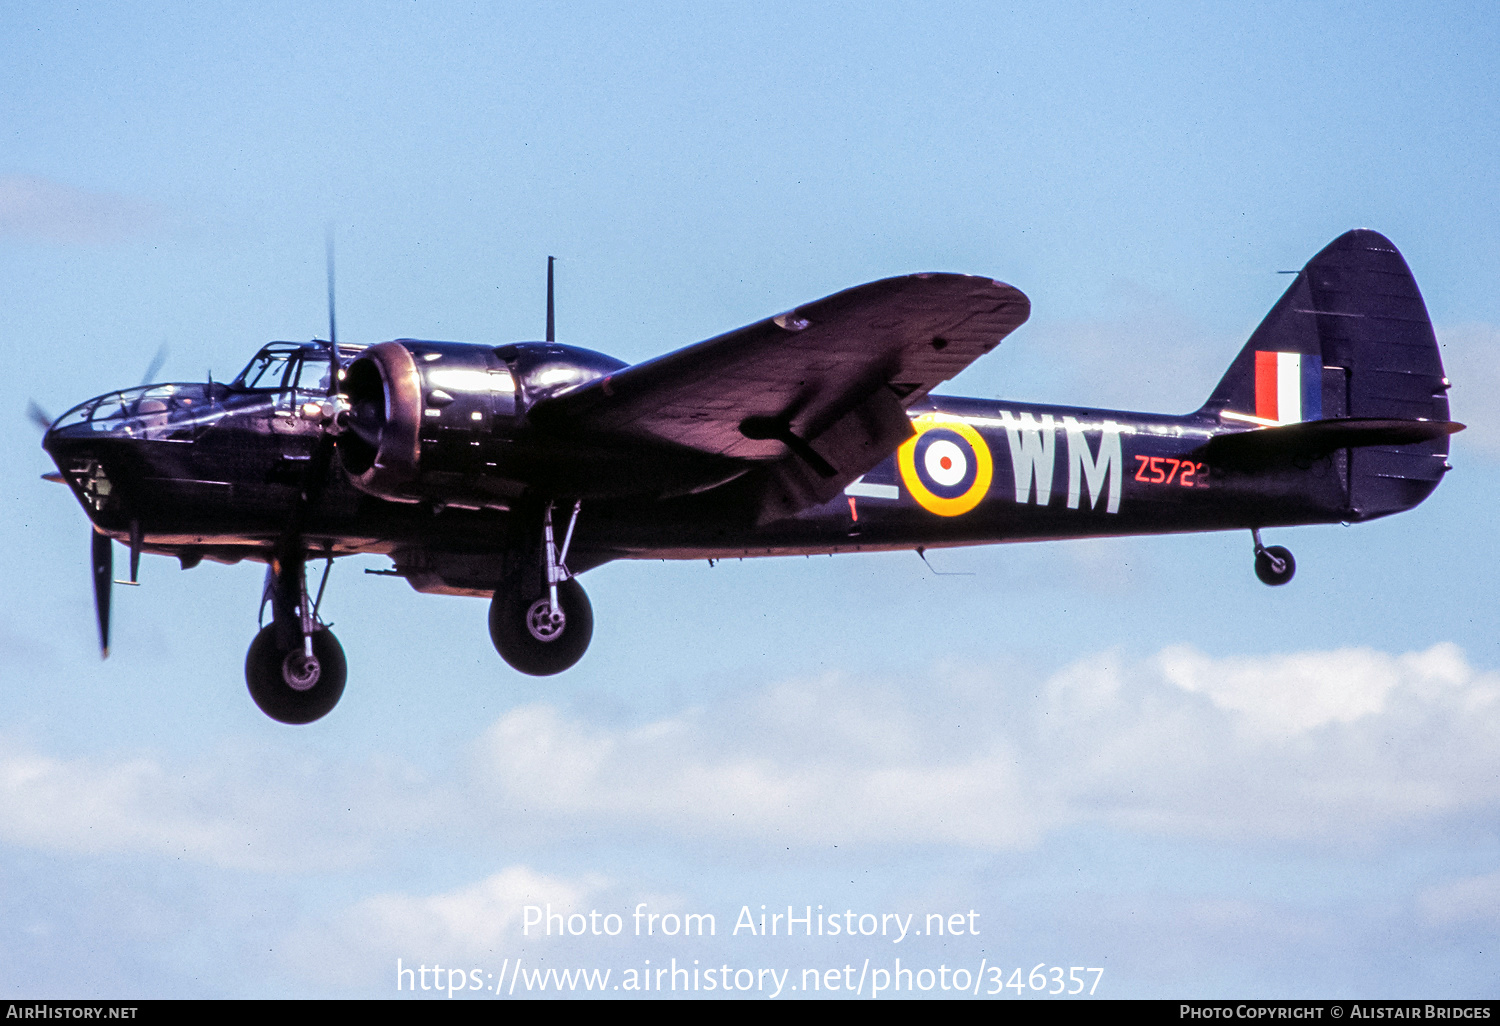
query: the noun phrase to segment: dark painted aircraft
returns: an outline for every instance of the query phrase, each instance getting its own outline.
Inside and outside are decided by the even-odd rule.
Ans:
[[[308,565],[358,553],[382,553],[417,591],[490,597],[489,630],[498,653],[518,671],[546,676],[574,666],[590,642],[593,612],[577,576],[612,559],[693,559],[913,549],[1031,540],[1236,529],[1252,532],[1255,573],[1268,585],[1286,584],[1295,570],[1290,551],[1261,543],[1262,528],[1370,520],[1417,506],[1449,471],[1447,382],[1422,296],[1401,254],[1380,234],[1360,229],[1341,236],[1305,265],[1199,410],[1174,416],[936,396],[931,393],[1026,321],[1031,304],[1019,290],[991,279],[938,272],[868,283],[638,365],[553,341],[549,262],[547,341],[493,345],[400,339],[362,347],[322,341],[268,344],[232,382],[149,385],[89,399],[51,424],[43,444],[94,525],[93,563],[101,648],[108,654],[112,540],[129,546],[132,583],[142,552],[175,556],[186,569],[202,561],[265,561],[271,620],[251,642],[245,668],[250,692],[262,711],[285,723],[308,723],[331,711],[346,685],[345,655],[318,615],[322,586],[309,589]]]

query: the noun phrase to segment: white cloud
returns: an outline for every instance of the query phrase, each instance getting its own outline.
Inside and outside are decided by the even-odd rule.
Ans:
[[[399,765],[330,762],[281,750],[216,752],[211,758],[56,758],[0,738],[0,842],[51,851],[125,853],[318,880],[390,850],[501,849],[504,868],[476,882],[435,893],[391,890],[306,912],[302,926],[277,942],[274,955],[309,982],[363,986],[394,968],[394,959],[499,970],[494,961],[518,954],[519,917],[528,903],[572,911],[629,909],[640,897],[588,872],[556,877],[530,867],[547,851],[603,851],[641,839],[653,852],[702,843],[759,863],[768,850],[800,845],[925,847],[946,853],[1024,848],[1068,827],[1101,827],[1117,837],[1215,838],[1255,850],[1289,841],[1346,852],[1394,837],[1451,838],[1500,813],[1500,675],[1473,669],[1455,645],[1400,655],[1365,649],[1218,658],[1181,645],[1139,658],[1108,651],[1085,656],[1042,680],[969,667],[896,682],[855,681],[835,675],[752,690],[718,706],[624,727],[541,703],[513,709],[476,740],[471,772],[431,779]],[[1415,901],[1416,913],[1439,928],[1500,921],[1500,874],[1430,888]],[[1257,914],[1251,906],[1208,902],[1199,909],[1212,934]],[[678,898],[654,896],[652,907],[671,907]]]
[[[42,847],[92,853],[108,851],[145,851],[218,861],[228,859],[248,843],[242,827],[229,819],[189,812],[180,790],[154,760],[140,758],[108,765],[82,760],[67,761],[21,752],[10,752],[0,759],[0,835],[9,841]]]
[[[156,855],[228,868],[273,871],[343,867],[368,857],[376,838],[412,829],[414,817],[445,815],[441,796],[411,801],[412,790],[427,791],[419,782],[380,766],[290,765],[276,753],[219,753],[212,759],[169,766],[149,755],[116,759],[62,759],[37,753],[0,738],[0,840],[14,845],[84,854],[127,853]]]
[[[397,765],[318,762],[274,752],[230,752],[180,765],[154,757],[60,759],[0,740],[0,841],[44,850],[152,854],[226,867],[279,872],[350,865],[395,842],[419,843],[433,830],[451,839],[502,837],[512,846],[567,842],[581,835],[670,837],[759,847],[797,843],[925,845],[1000,850],[1032,846],[1057,828],[1091,824],[1154,835],[1362,843],[1500,812],[1500,675],[1475,671],[1452,643],[1398,656],[1367,649],[1218,658],[1178,645],[1141,659],[1104,651],[1078,660],[1039,683],[972,669],[901,682],[866,682],[831,676],[752,691],[710,710],[691,710],[633,727],[612,726],[541,703],[513,709],[477,740],[470,778],[431,780]],[[397,915],[406,906],[390,905],[365,912]]]
[[[1072,667],[1073,677],[1097,681],[1117,672],[1123,682],[1087,719],[1081,715],[1035,756],[1070,764],[1069,807],[1113,825],[1159,833],[1255,840],[1295,838],[1333,844],[1362,843],[1391,832],[1426,828],[1452,815],[1487,814],[1500,804],[1500,677],[1471,669],[1455,646],[1447,643],[1419,653],[1397,656],[1360,649],[1255,658],[1212,659],[1180,646],[1114,672],[1096,656]]]
[[[441,964],[485,967],[498,973],[504,959],[527,949],[523,929],[526,906],[536,906],[540,918],[549,910],[564,917],[590,910],[591,902],[609,883],[595,874],[574,879],[540,873],[524,865],[512,865],[474,884],[424,896],[390,891],[359,900],[329,922],[306,925],[289,937],[284,947],[285,959],[303,978],[331,984],[369,984],[373,968],[393,979],[396,958],[411,968]],[[546,943],[545,924],[529,928],[532,943]],[[619,912],[616,903],[609,903],[607,912]]]
[[[1217,659],[1178,645],[1143,660],[1102,653],[1079,660],[1037,687],[993,679],[985,693],[932,680],[895,689],[831,678],[785,684],[710,713],[688,713],[627,730],[590,723],[545,704],[516,709],[494,724],[480,743],[479,771],[502,809],[519,809],[556,825],[571,820],[624,833],[649,829],[705,838],[955,845],[997,849],[1029,845],[1057,826],[1089,822],[1157,834],[1251,839],[1294,838],[1325,843],[1358,842],[1500,807],[1500,677],[1471,669],[1456,646],[1444,643],[1423,652],[1395,655],[1365,649]]]
[[[481,771],[507,805],[521,805],[538,814],[599,817],[621,826],[666,826],[691,835],[745,836],[804,841],[838,838],[846,842],[955,842],[991,848],[1029,844],[1037,838],[1038,816],[1027,812],[1015,761],[1002,742],[960,757],[934,758],[918,750],[933,739],[911,734],[915,726],[896,709],[873,710],[841,682],[831,679],[774,689],[716,719],[690,713],[630,730],[612,730],[566,719],[550,705],[535,705],[515,710],[496,723],[482,740]]]
[[[788,844],[893,844],[998,850],[1032,846],[1057,829],[1086,824],[1175,837],[1362,843],[1500,812],[1500,675],[1472,669],[1457,646],[1447,643],[1404,655],[1365,649],[1219,658],[1179,645],[1142,659],[1097,651],[1038,683],[973,668],[897,685],[827,676],[752,691],[712,709],[682,712],[637,726],[612,726],[541,703],[507,711],[477,740],[469,774],[432,780],[396,764],[323,762],[249,750],[176,764],[149,755],[119,759],[58,759],[0,739],[0,841],[48,850],[143,853],[256,871],[327,870],[363,861],[393,843],[417,843],[439,830],[448,844],[499,837],[512,847],[571,842],[581,836],[673,838],[760,848]],[[418,907],[391,898],[361,914],[399,920]],[[458,914],[422,906],[420,916],[462,936]]]
[[[1334,723],[1347,723],[1384,711],[1387,697],[1404,679],[1424,678],[1431,671],[1451,679],[1461,671],[1462,657],[1453,646],[1442,646],[1420,655],[1407,655],[1396,660],[1369,649],[1301,653],[1265,658],[1212,659],[1187,646],[1176,646],[1163,650],[1157,658],[1165,679],[1185,691],[1206,694],[1217,708],[1241,714],[1247,727],[1267,734],[1298,733]]]
[[[471,886],[427,896],[387,893],[363,899],[354,906],[343,922],[350,936],[363,938],[365,944],[396,945],[414,951],[454,956],[492,954],[521,934],[523,909],[528,905],[551,909],[565,915],[585,907],[586,899],[606,884],[602,878],[591,877],[575,880],[541,874],[520,864],[502,870]]]
[[[1391,654],[1365,649],[1216,658],[1182,645],[1140,658],[1102,651],[1080,659],[1040,682],[964,670],[896,684],[853,681],[834,675],[761,689],[711,710],[690,711],[634,726],[611,725],[540,703],[514,709],[495,722],[477,742],[473,780],[460,808],[483,831],[510,838],[521,824],[543,842],[628,845],[641,836],[657,851],[687,840],[759,856],[792,844],[998,850],[1029,846],[1067,826],[1101,827],[1118,836],[1219,839],[1256,850],[1292,842],[1339,850],[1360,849],[1397,834],[1432,836],[1500,813],[1500,675],[1474,670],[1454,644],[1441,644],[1420,652]],[[503,957],[537,957],[519,930],[524,906],[552,904],[556,911],[623,910],[637,899],[602,877],[555,877],[516,864],[474,884],[434,894],[388,892],[354,902],[326,923],[308,923],[283,948],[300,974],[324,984],[361,985],[405,961],[497,969]],[[1171,904],[1163,935],[1229,937],[1258,932],[1284,940],[1315,928],[1286,910],[1237,897],[1207,897]],[[1430,889],[1416,901],[1419,914],[1436,926],[1500,918],[1500,874]]]
[[[91,192],[36,176],[0,175],[0,239],[8,238],[34,242],[78,244],[102,244],[124,241],[148,234],[160,225],[162,213],[148,203],[115,194]]]

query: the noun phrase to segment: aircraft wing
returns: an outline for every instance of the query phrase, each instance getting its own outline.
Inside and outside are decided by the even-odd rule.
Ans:
[[[1016,288],[987,278],[935,272],[894,278],[862,285],[620,371],[574,391],[538,402],[529,415],[538,428],[597,441],[664,443],[737,461],[783,466],[776,476],[795,493],[779,504],[783,512],[826,500],[897,448],[912,432],[904,409],[994,347],[1029,316],[1029,299]]]

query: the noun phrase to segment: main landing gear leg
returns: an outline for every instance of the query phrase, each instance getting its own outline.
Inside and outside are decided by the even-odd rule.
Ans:
[[[310,600],[307,587],[305,555],[300,552],[287,556],[274,557],[269,565],[263,603],[268,599],[272,607],[272,622],[261,630],[251,644],[245,663],[246,681],[255,703],[270,717],[286,724],[311,723],[330,712],[343,693],[348,669],[340,643],[316,616],[323,589],[321,584],[316,599]],[[331,559],[321,582],[325,586]]]
[[[500,584],[493,597],[489,619],[490,635],[498,653],[515,669],[534,676],[557,674],[575,665],[584,654],[591,639],[593,623],[592,612],[586,594],[566,566],[566,558],[582,503],[575,501],[561,548],[556,546],[553,522],[554,504],[549,502],[544,509],[541,552],[543,565],[542,594],[538,597],[525,586],[525,573],[515,575]]]
[[[1280,546],[1267,547],[1262,544],[1259,528],[1252,528],[1255,554],[1255,574],[1265,585],[1278,586],[1288,583],[1295,574],[1296,564],[1291,552],[1287,548]]]

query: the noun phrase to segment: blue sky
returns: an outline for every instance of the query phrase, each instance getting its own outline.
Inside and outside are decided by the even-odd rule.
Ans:
[[[1500,23],[1489,5],[1328,4],[1218,5],[614,6],[510,5],[9,5],[0,24],[0,398],[14,443],[0,452],[0,519],[10,544],[0,594],[0,983],[6,996],[395,996],[395,960],[500,974],[503,963],[624,970],[670,960],[788,969],[858,966],[1104,966],[1101,996],[1496,996],[1500,918],[1500,628],[1492,587],[1500,436],[1500,215],[1492,180],[1500,153]],[[28,398],[53,411],[136,380],[163,344],[166,379],[229,378],[263,342],[324,331],[323,228],[338,230],[340,337],[356,342],[408,336],[500,343],[542,333],[544,256],[558,255],[559,338],[636,361],[867,280],[925,269],[990,274],[1029,294],[1033,319],[945,392],[1178,412],[1196,407],[1301,263],[1345,229],[1371,226],[1400,246],[1425,294],[1453,381],[1455,473],[1418,510],[1375,524],[1275,531],[1298,556],[1297,581],[1273,592],[1253,579],[1249,538],[1236,534],[992,547],[932,554],[938,578],[910,554],[703,564],[621,563],[587,574],[597,630],[586,660],[561,678],[522,678],[493,653],[481,601],[418,595],[358,558],[335,567],[326,608],[349,655],[350,684],[336,712],[307,729],[272,724],[248,700],[241,670],[260,587],[260,568],[144,562],[141,589],[116,589],[114,654],[95,655],[84,516],[68,493],[37,478],[51,468],[24,413]],[[979,936],[797,940],[729,933],[742,905],[906,914],[979,911]],[[558,910],[714,912],[714,939],[523,937],[523,907],[548,901]]]

